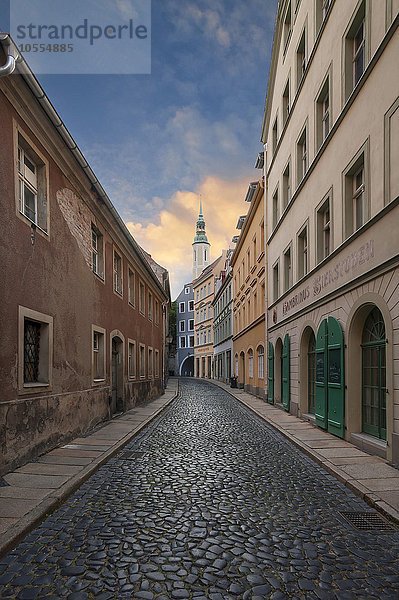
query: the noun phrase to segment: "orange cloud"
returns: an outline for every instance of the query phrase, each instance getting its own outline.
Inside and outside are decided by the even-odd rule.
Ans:
[[[168,208],[162,210],[156,223],[143,224],[138,222],[129,222],[125,224],[139,244],[152,255],[154,259],[169,271],[171,283],[173,299],[177,296],[185,283],[191,281],[192,275],[192,244],[195,233],[195,224],[198,216],[199,200],[199,194],[201,194],[207,234],[211,247],[211,260],[217,258],[223,249],[229,246],[232,236],[237,234],[236,225],[239,215],[247,212],[248,206],[243,202],[249,183],[249,179],[226,180],[215,177],[207,177],[200,185],[197,193],[186,191],[177,191],[168,202]]]

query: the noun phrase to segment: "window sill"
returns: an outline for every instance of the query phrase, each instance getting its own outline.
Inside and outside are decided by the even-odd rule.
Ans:
[[[134,309],[136,308],[134,303],[130,302],[128,303],[131,308]]]
[[[93,270],[92,271],[96,278],[100,280],[103,284],[105,280],[104,275],[105,274],[98,273]]]
[[[50,383],[48,382],[33,382],[31,383],[25,383],[23,384],[23,388],[24,390],[28,389],[43,388],[48,388],[50,387]]]
[[[93,380],[93,384],[98,384],[103,383],[105,382],[105,378],[97,378]]]

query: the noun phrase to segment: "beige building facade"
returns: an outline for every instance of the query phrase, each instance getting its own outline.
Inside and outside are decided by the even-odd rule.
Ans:
[[[215,279],[219,278],[225,262],[225,252],[205,269],[197,279],[193,281],[194,303],[194,376],[202,378],[213,378],[213,320],[214,314],[212,305],[215,294]]]
[[[267,312],[268,368],[268,399],[296,415],[307,415],[316,425],[352,442],[371,453],[399,463],[399,235],[399,78],[395,75],[399,53],[398,19],[399,1],[338,0],[286,0],[279,3],[263,131],[265,151],[267,245],[269,294]]]
[[[264,398],[265,390],[265,252],[264,200],[264,187],[262,181],[251,183],[245,200],[250,203],[247,215],[239,218],[238,227],[242,229],[231,261],[233,272],[233,359],[234,374],[237,378],[237,386]]]

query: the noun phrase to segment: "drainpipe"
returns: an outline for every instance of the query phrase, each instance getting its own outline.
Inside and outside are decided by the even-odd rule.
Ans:
[[[268,376],[266,380],[267,400],[269,399],[269,390],[268,386],[269,380],[268,366],[269,368],[268,353],[269,349],[268,342],[268,300],[269,296],[268,275],[268,248],[267,244],[268,234],[267,211],[267,177],[266,179],[267,171],[267,142],[264,145],[264,171],[263,175],[264,179],[264,219],[265,241],[265,246],[264,250],[265,254],[265,271],[266,275],[265,296],[264,300],[265,306],[265,356],[267,356],[266,371]]]
[[[16,60],[10,52],[7,57],[7,61],[4,65],[0,67],[0,77],[8,76],[13,73],[16,67]],[[10,46],[9,38],[8,34],[0,33],[0,42],[3,42],[4,47],[6,44],[9,48]]]

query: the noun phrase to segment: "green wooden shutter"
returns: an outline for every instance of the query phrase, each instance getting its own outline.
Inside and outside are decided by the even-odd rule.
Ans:
[[[270,341],[268,344],[268,395],[267,399],[269,404],[274,404],[274,349],[273,345]]]
[[[340,437],[344,438],[344,411],[345,397],[344,364],[344,341],[342,328],[339,322],[333,317],[329,317],[328,320],[328,374],[327,378],[328,396],[328,431]]]
[[[282,356],[282,403],[285,410],[289,412],[290,406],[290,339],[288,334],[286,334],[284,340]]]
[[[315,412],[316,424],[323,429],[327,429],[327,402],[328,402],[326,381],[327,369],[327,319],[324,319],[321,323],[318,330],[316,340],[316,405]]]

